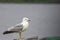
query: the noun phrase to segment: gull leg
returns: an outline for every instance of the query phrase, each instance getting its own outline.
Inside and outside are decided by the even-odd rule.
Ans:
[[[20,39],[21,40],[23,40],[22,32],[19,33]]]

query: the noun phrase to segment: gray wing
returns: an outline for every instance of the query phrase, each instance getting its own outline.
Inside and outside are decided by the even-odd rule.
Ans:
[[[18,24],[16,25],[11,29],[9,30],[12,31],[19,31],[23,29],[23,25],[22,24]]]
[[[15,33],[15,32],[22,31],[23,27],[23,25],[19,24],[15,25],[14,27],[8,28],[8,30],[3,32],[3,34]]]
[[[19,31],[23,29],[23,25],[21,24],[19,24],[15,26],[15,29],[18,29]]]

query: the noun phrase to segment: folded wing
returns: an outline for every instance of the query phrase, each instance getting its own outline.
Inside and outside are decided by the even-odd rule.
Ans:
[[[8,28],[8,30],[3,32],[3,34],[8,34],[17,32],[22,31],[23,27],[23,25],[19,24],[18,24],[13,27]]]

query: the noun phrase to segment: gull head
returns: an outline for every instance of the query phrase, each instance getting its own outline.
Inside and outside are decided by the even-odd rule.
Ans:
[[[24,16],[23,21],[30,22],[31,20],[29,18],[25,17]]]

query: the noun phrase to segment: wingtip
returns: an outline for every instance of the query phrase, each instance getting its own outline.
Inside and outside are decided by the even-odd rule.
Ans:
[[[5,35],[4,32],[3,35]]]
[[[6,35],[4,33],[1,34]]]
[[[1,34],[5,35],[6,33],[6,31]]]
[[[7,31],[3,32],[3,35],[7,34],[17,32],[15,31]]]

